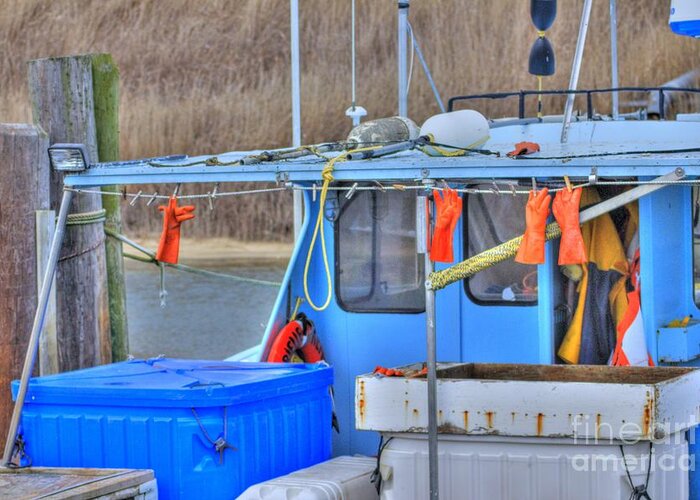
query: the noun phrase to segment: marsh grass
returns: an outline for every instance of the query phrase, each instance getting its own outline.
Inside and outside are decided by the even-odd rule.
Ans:
[[[24,122],[32,120],[26,90],[26,61],[34,58],[91,52],[112,52],[121,70],[121,150],[123,159],[177,153],[194,154],[285,146],[290,143],[289,39],[289,11],[288,0],[0,0],[0,122]],[[527,73],[527,57],[536,33],[529,20],[528,0],[414,0],[411,5],[411,21],[443,97],[460,94],[535,88],[535,79]],[[343,115],[350,102],[350,0],[301,0],[301,21],[303,138],[307,144],[346,136],[351,121]],[[658,85],[700,64],[700,42],[675,36],[667,27],[669,1],[652,0],[618,0],[620,73],[622,85]],[[358,103],[369,110],[369,118],[388,116],[396,111],[396,2],[392,0],[358,0]],[[198,223],[189,228],[190,234],[273,240],[290,238],[291,226],[289,194],[219,200],[215,211],[210,213],[202,202]],[[607,1],[595,2],[581,77],[580,87],[609,87],[609,50]],[[583,0],[560,0],[558,18],[548,34],[557,52],[557,75],[545,80],[545,88],[566,88]],[[416,60],[410,94],[410,116],[419,123],[439,110]],[[124,206],[127,230],[137,235],[159,230],[160,221],[154,206],[140,210]],[[514,103],[479,104],[479,109],[493,116],[512,115],[517,111]],[[546,101],[545,112],[561,113],[560,101]]]

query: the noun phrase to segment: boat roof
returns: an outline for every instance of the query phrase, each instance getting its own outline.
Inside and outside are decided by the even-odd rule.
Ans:
[[[504,178],[583,177],[639,177],[663,175],[676,168],[683,168],[687,176],[700,175],[700,121],[613,121],[585,120],[571,123],[568,143],[560,143],[561,123],[544,122],[507,124],[502,122],[492,122],[491,138],[481,147],[492,154],[471,153],[455,157],[433,157],[415,150],[374,159],[346,161],[335,165],[333,176],[336,181],[414,181],[424,179],[472,180]],[[263,151],[237,151],[220,154],[189,157],[185,155],[92,165],[84,172],[65,176],[64,183],[67,187],[79,187],[135,184],[226,182],[285,182],[304,183],[319,182],[326,160],[315,156],[245,165],[223,165]],[[506,156],[518,141],[537,142],[541,148],[541,152],[515,159]],[[341,153],[325,153],[330,158]]]

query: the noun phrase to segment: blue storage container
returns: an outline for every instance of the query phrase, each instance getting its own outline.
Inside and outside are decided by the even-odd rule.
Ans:
[[[329,459],[331,452],[331,399],[332,369],[324,365],[253,363],[154,359],[131,361],[32,379],[29,386],[22,422],[22,431],[27,444],[27,452],[35,465],[69,467],[144,468],[154,469],[161,499],[233,499],[251,485]],[[12,387],[14,397],[19,386],[16,380]]]

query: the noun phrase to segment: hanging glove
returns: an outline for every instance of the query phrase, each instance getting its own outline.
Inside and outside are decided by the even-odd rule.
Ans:
[[[436,221],[430,251],[430,257],[433,262],[438,262],[451,263],[454,261],[453,250],[453,234],[462,212],[462,199],[455,190],[449,188],[445,188],[441,196],[439,191],[434,190],[433,193],[436,209]]]
[[[526,230],[514,261],[524,264],[542,264],[545,260],[545,230],[547,218],[550,212],[549,207],[551,201],[551,197],[548,193],[548,189],[545,188],[539,191],[530,191],[528,201],[526,205]]]
[[[579,221],[579,208],[582,191],[581,187],[574,190],[564,189],[556,194],[553,204],[553,212],[562,232],[559,254],[559,265],[582,264],[587,262],[587,256]]]
[[[192,212],[196,209],[191,205],[177,207],[177,199],[174,195],[170,198],[167,206],[162,205],[157,208],[164,214],[163,224],[163,228],[156,256],[157,260],[164,263],[177,264],[179,255],[180,227],[182,222],[195,218],[195,216]]]

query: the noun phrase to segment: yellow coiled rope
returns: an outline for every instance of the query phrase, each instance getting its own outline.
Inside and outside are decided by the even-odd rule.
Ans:
[[[489,249],[484,251],[449,268],[432,273],[428,276],[427,285],[431,290],[439,290],[457,281],[467,278],[499,263],[515,257],[523,237],[522,235]],[[561,230],[557,222],[547,224],[545,231],[545,236],[546,240],[550,240],[555,239],[561,236]]]
[[[303,277],[303,283],[305,298],[310,307],[316,311],[323,311],[329,306],[332,298],[332,280],[326,247],[326,243],[323,220],[325,203],[330,184],[334,179],[332,174],[336,164],[347,160],[347,153],[344,152],[339,155],[328,160],[322,171],[322,177],[323,181],[319,201],[319,208],[315,226],[306,260]],[[326,279],[327,291],[326,297],[324,303],[320,306],[315,303],[311,298],[308,286],[308,274],[319,231],[323,256],[324,271]],[[359,152],[377,149],[382,146],[372,146],[353,150],[353,152]]]

